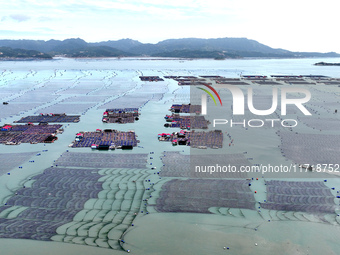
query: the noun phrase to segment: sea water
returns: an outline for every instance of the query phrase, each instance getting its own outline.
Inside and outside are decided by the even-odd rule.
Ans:
[[[31,177],[42,172],[53,164],[67,150],[77,152],[90,152],[90,148],[72,149],[68,147],[77,132],[111,128],[123,131],[134,130],[138,136],[140,143],[131,153],[147,153],[154,158],[147,162],[149,168],[154,167],[161,168],[163,151],[176,151],[188,155],[192,151],[186,146],[174,147],[167,143],[162,143],[157,140],[157,133],[168,133],[173,131],[164,127],[164,116],[172,104],[190,103],[190,86],[178,86],[176,81],[166,79],[162,82],[152,83],[139,81],[138,76],[188,75],[192,76],[207,75],[218,75],[230,78],[237,78],[243,75],[321,75],[340,78],[339,68],[335,66],[313,66],[318,62],[340,62],[340,59],[287,59],[193,60],[148,58],[96,59],[77,59],[57,58],[53,60],[39,61],[8,61],[0,62],[0,100],[9,104],[0,106],[0,124],[11,123],[25,116],[43,113],[62,113],[82,115],[79,123],[64,124],[64,132],[54,144],[22,144],[18,146],[10,146],[0,145],[0,154],[26,153],[27,157],[11,158],[15,163],[2,170],[0,178],[0,197],[2,204]],[[322,224],[319,218],[297,212],[282,212],[232,209],[226,211],[222,208],[210,208],[212,214],[178,213],[158,213],[149,205],[150,215],[139,215],[135,222],[136,227],[128,231],[125,236],[126,243],[125,248],[136,254],[218,254],[222,253],[237,254],[335,254],[340,248],[335,238],[340,235],[339,226],[334,218],[324,219],[327,224]],[[243,153],[247,151],[256,162],[283,163],[287,161],[276,147],[281,144],[274,130],[245,131],[244,129],[229,130],[236,143],[229,153]],[[92,254],[96,252],[100,254],[118,254],[123,251],[56,242],[45,242],[25,240],[12,240],[0,239],[3,254],[40,254],[42,250],[49,249],[52,255],[62,252],[70,254]],[[106,108],[124,107],[127,103],[128,107],[140,107],[140,120],[132,124],[119,125],[102,123],[101,116]],[[339,90],[333,86],[331,88],[313,89],[314,95],[327,99],[339,96]],[[260,180],[252,185],[263,195],[265,190],[264,180]],[[164,182],[161,179],[153,195],[157,197]],[[303,125],[296,128],[297,132],[311,132]],[[340,187],[338,179],[331,179],[329,185]],[[216,153],[211,148],[197,153]],[[325,130],[329,134],[339,134],[338,130]],[[223,153],[228,149],[227,139],[225,139]],[[109,153],[127,153],[117,150]],[[256,198],[263,200],[266,196],[262,195]],[[329,117],[340,119],[328,113]]]

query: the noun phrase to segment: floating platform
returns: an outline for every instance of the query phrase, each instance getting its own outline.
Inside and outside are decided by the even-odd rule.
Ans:
[[[160,81],[164,81],[164,79],[163,79],[158,76],[139,76],[140,80],[143,81],[156,82]]]
[[[203,132],[189,131],[182,130],[179,132],[173,132],[172,134],[164,133],[158,134],[158,141],[167,141],[172,143],[172,145],[185,145],[193,147],[191,148],[205,149],[210,148],[217,149],[223,147],[223,135],[222,131],[218,130],[211,131],[207,132],[201,131]]]
[[[134,147],[136,147],[139,141],[137,140],[135,132],[131,131],[125,132],[114,130],[110,130],[110,133],[107,129],[103,131],[102,130],[98,130],[94,132],[81,132],[77,133],[75,139],[70,147],[76,148],[85,147],[91,147],[92,149],[107,150],[112,149],[110,150],[117,149],[131,149]]]
[[[173,104],[170,109],[171,112],[178,113],[193,113],[200,114],[201,112],[201,105],[182,104],[181,104]]]
[[[190,129],[194,128],[195,129],[207,129],[210,122],[206,120],[204,116],[181,116],[178,114],[173,114],[171,115],[167,115],[164,117],[168,123],[167,123],[163,126],[168,127],[175,128]]]
[[[139,114],[140,116],[139,109],[137,108],[117,108],[113,109],[106,109],[106,110],[103,114],[102,122],[107,123],[116,123],[123,124],[130,123],[134,123],[135,120],[139,120]]]
[[[0,133],[0,143],[8,145],[17,145],[21,143],[29,143],[33,144],[40,143],[51,143],[58,139],[56,135],[58,133],[62,133],[62,128],[61,130],[62,125],[57,124],[51,125],[46,124],[44,125],[35,125],[31,124],[23,125],[14,125],[6,124],[1,128]]]
[[[75,123],[80,121],[80,115],[66,115],[65,113],[61,114],[56,114],[50,113],[52,114],[41,114],[37,116],[30,116],[24,117],[17,121],[14,122],[17,123],[41,123],[45,122],[50,123]]]
[[[182,86],[185,85],[201,85],[208,84],[205,78],[200,78],[193,76],[164,76],[164,78],[172,79],[178,82],[178,85]],[[209,85],[211,85],[211,83],[208,83]]]

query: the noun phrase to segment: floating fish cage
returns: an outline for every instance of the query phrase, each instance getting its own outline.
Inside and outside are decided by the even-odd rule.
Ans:
[[[93,149],[103,150],[126,149],[131,149],[134,147],[136,147],[139,142],[136,137],[135,132],[131,131],[125,132],[109,129],[105,129],[104,131],[98,129],[94,132],[81,132],[76,134],[75,140],[70,147],[76,148],[83,147],[89,147]]]
[[[35,125],[31,124],[23,125],[12,125],[6,124],[1,128],[0,133],[0,143],[11,145],[17,145],[21,143],[29,143],[33,144],[40,143],[51,143],[58,139],[56,134],[62,132],[58,130],[60,130],[62,126],[57,124],[51,125],[45,124],[47,125]]]

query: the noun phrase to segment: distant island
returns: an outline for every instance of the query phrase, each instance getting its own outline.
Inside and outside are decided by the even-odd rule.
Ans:
[[[314,65],[319,66],[340,66],[340,63],[331,63],[321,62],[317,62],[319,63],[315,63]]]
[[[138,41],[130,39],[113,40],[93,43],[89,43],[79,38],[73,38],[60,41],[61,40],[0,40],[0,59],[21,59],[30,58],[49,59],[59,55],[72,58],[111,57],[158,57],[195,58],[211,58],[216,60],[246,58],[302,58],[325,57],[340,57],[340,54],[333,52],[326,53],[310,52],[293,52],[282,49],[275,49],[256,41],[245,38],[214,38],[210,39],[192,38],[172,39],[164,40],[154,44],[148,43],[142,43]]]

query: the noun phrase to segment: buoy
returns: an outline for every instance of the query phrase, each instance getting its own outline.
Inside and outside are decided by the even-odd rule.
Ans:
[[[255,247],[256,246],[259,244],[255,243]]]
[[[256,193],[257,193],[257,191],[253,192]]]

